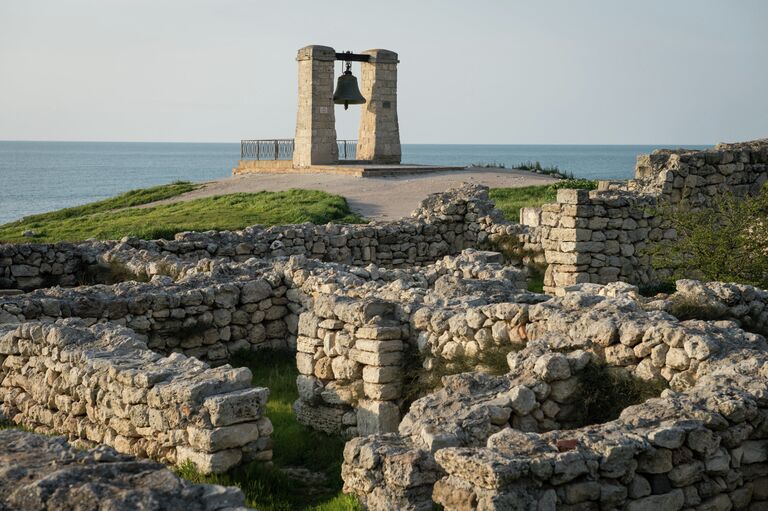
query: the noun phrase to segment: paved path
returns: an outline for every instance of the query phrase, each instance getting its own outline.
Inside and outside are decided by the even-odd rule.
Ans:
[[[548,184],[557,180],[552,178],[524,171],[505,169],[469,169],[460,171],[449,171],[388,177],[368,177],[364,178],[333,174],[312,174],[272,173],[239,175],[207,183],[200,189],[169,199],[148,204],[152,206],[207,197],[241,192],[280,191],[294,188],[320,190],[340,195],[346,198],[352,210],[372,220],[393,220],[408,216],[428,194],[444,191],[463,182],[482,184],[492,187],[517,187]]]

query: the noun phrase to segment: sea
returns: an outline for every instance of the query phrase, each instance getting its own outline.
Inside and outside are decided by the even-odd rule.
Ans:
[[[239,143],[180,143],[0,141],[0,225],[26,216],[104,199],[129,190],[163,184],[178,180],[207,181],[230,176],[239,158]],[[602,179],[630,179],[633,174],[636,157],[662,147],[672,148],[679,145],[477,145],[403,144],[403,163],[447,165],[498,164],[511,168],[522,162],[538,161],[544,166],[554,166],[579,178]],[[711,146],[687,145],[690,149],[703,149]]]

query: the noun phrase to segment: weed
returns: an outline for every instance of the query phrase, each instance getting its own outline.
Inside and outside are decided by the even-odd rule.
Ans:
[[[506,168],[504,163],[497,162],[475,162],[477,163],[472,163],[468,165],[468,167],[479,168],[498,168],[502,169]]]
[[[480,351],[477,356],[473,357],[464,356],[450,360],[437,358],[435,366],[430,371],[423,368],[421,357],[414,355],[408,358],[411,362],[405,370],[406,377],[403,394],[406,408],[415,400],[442,387],[442,380],[444,376],[477,371],[499,376],[508,372],[507,356],[510,352],[520,350],[524,345],[512,345],[508,344],[500,346],[495,345]]]
[[[604,364],[591,362],[578,374],[579,388],[572,402],[577,406],[574,412],[574,424],[580,426],[603,423],[617,419],[622,411],[629,406],[641,403],[651,398],[659,396],[667,387],[667,382],[663,380],[646,381],[630,375]]]
[[[727,318],[727,309],[724,307],[719,307],[710,303],[703,303],[692,297],[687,296],[673,295],[671,302],[670,314],[682,321],[694,319],[708,321],[714,321]]]

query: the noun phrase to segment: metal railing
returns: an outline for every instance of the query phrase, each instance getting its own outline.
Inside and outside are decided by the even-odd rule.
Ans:
[[[266,139],[264,140],[241,140],[240,160],[290,160],[293,158],[294,146],[294,139]],[[355,160],[356,156],[357,140],[337,140],[338,154],[339,160]]]
[[[355,160],[356,156],[357,140],[337,140],[338,154],[339,160]]]
[[[294,146],[294,139],[271,139],[269,140],[241,140],[241,160],[291,160],[293,156]]]

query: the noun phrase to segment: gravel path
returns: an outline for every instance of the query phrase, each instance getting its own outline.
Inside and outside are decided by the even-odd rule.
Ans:
[[[241,192],[280,191],[293,188],[320,190],[345,197],[353,211],[373,220],[393,220],[408,216],[428,194],[440,192],[465,182],[487,185],[491,187],[517,187],[548,184],[557,180],[552,178],[524,171],[508,169],[469,169],[460,171],[448,171],[390,177],[368,177],[364,178],[334,174],[320,173],[311,174],[273,173],[239,175],[207,183],[202,188],[179,196],[145,205],[147,207],[207,197]]]

